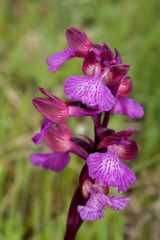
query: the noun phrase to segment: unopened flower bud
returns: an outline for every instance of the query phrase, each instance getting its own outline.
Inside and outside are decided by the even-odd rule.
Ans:
[[[132,82],[130,78],[131,77],[127,77],[127,76],[123,78],[122,78],[118,91],[118,95],[123,96],[128,96],[128,95],[132,90]]]
[[[93,185],[94,189],[97,189],[98,191],[103,193],[106,194],[109,192],[109,187],[107,186],[101,186],[97,183],[95,182]]]
[[[85,180],[82,187],[82,193],[83,197],[88,198],[90,194],[92,186],[92,183],[90,179],[89,178]]]
[[[109,192],[109,187],[107,186],[101,186],[97,183],[90,180],[92,179],[87,178],[84,182],[82,188],[82,193],[85,198],[88,198],[91,192],[100,192],[106,194]]]

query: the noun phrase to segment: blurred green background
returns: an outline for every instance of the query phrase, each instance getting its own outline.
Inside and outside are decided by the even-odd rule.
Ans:
[[[49,73],[45,62],[47,57],[57,51],[64,49],[67,45],[65,37],[65,29],[71,26],[77,26],[84,30],[94,42],[106,42],[113,48],[118,48],[122,56],[123,61],[131,65],[129,75],[133,78],[134,86],[132,96],[145,107],[145,116],[142,120],[136,121],[129,120],[125,117],[113,116],[110,122],[110,127],[117,129],[137,128],[138,132],[136,138],[140,147],[139,157],[131,164],[137,176],[137,183],[126,193],[132,197],[132,201],[124,212],[116,212],[106,209],[104,219],[94,222],[85,222],[77,236],[77,240],[120,240],[124,239],[131,240],[160,240],[160,234],[160,151],[160,85],[159,81],[160,71],[159,61],[160,51],[160,37],[159,33],[160,27],[160,4],[159,0],[148,1],[144,0],[129,1],[125,0],[31,0],[1,0],[0,9],[0,102],[0,220],[0,240],[25,240],[29,239],[36,240],[62,240],[65,229],[65,221],[70,201],[78,180],[78,175],[82,165],[81,161],[73,156],[71,163],[63,172],[57,174],[32,167],[29,160],[29,153],[36,151],[45,151],[46,146],[35,147],[31,142],[30,138],[39,128],[42,118],[38,112],[32,107],[31,99],[39,94],[37,90],[39,86],[43,87],[59,96],[63,97],[63,82],[66,77],[75,74],[81,74],[81,59],[75,59],[65,64],[61,70],[54,74]],[[90,121],[85,119],[70,120],[77,132],[91,134],[92,130]]]

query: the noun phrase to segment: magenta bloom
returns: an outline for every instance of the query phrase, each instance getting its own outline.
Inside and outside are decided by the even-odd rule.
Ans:
[[[79,29],[73,27],[69,29],[66,32],[67,41],[68,41],[70,48],[66,49],[63,51],[55,54],[51,56],[47,59],[47,63],[49,67],[49,71],[54,72],[58,70],[62,65],[64,63],[72,58],[77,57],[84,57],[87,55],[88,51],[92,49],[92,44],[85,33],[80,31]]]
[[[63,100],[45,90],[44,88],[39,88],[40,92],[43,96],[33,98],[33,104],[36,109],[43,117],[43,121],[39,132],[34,135],[32,139],[33,143],[39,144],[43,141],[50,150],[46,153],[34,153],[30,155],[30,159],[33,166],[47,170],[58,172],[62,170],[70,163],[71,152],[83,160],[84,164],[79,176],[79,183],[73,195],[68,214],[66,229],[64,240],[74,240],[77,232],[84,220],[94,221],[101,218],[105,215],[105,210],[108,206],[113,210],[123,210],[128,204],[130,198],[120,195],[124,192],[135,182],[136,177],[128,165],[138,154],[138,147],[136,141],[130,139],[136,131],[130,129],[117,132],[107,127],[111,115],[120,114],[125,115],[132,119],[138,119],[144,116],[144,112],[143,107],[133,99],[128,97],[132,90],[132,81],[128,75],[129,65],[122,62],[121,56],[116,48],[113,52],[107,44],[97,44],[92,42],[85,33],[74,27],[72,27],[66,30],[66,37],[70,47],[47,58],[47,62],[50,72],[56,72],[67,61],[75,57],[82,58],[83,61],[82,66],[83,76],[76,75],[67,77],[64,82],[64,93],[67,99]],[[94,140],[87,136],[76,136],[70,128],[76,128],[76,125],[69,127],[68,122],[71,117],[89,117],[93,120],[94,134]],[[110,188],[114,188],[119,193],[114,196],[110,195]],[[127,165],[123,160],[127,160]]]
[[[112,65],[112,61],[110,57],[106,65],[100,65],[101,59],[99,55],[99,64],[98,59],[95,53],[91,52],[84,61],[83,69],[86,74],[92,76],[72,76],[65,80],[64,87],[65,96],[72,100],[76,101],[80,101],[88,107],[93,108],[97,108],[100,112],[107,111],[111,110],[115,103],[115,98],[107,85],[116,83],[119,83],[128,70],[128,65],[123,64],[117,65]]]
[[[34,140],[38,134],[41,136],[40,138],[42,141],[42,137],[45,142],[52,151],[51,153],[37,153],[31,154],[30,159],[33,165],[39,167],[43,168],[47,170],[49,169],[55,171],[59,171],[64,169],[69,162],[70,158],[70,156],[69,152],[71,152],[81,157],[82,158],[86,159],[86,155],[85,152],[80,149],[72,140],[72,134],[69,128],[66,124],[61,124],[63,125],[52,127],[50,126],[44,134],[43,129],[41,132],[34,136],[33,140],[36,144],[38,143]]]

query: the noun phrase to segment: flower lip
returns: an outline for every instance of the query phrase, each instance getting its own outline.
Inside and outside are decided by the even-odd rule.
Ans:
[[[127,166],[122,162],[120,160],[118,156],[117,151],[114,150],[114,148],[110,148],[106,153],[100,153],[96,152],[92,154],[89,155],[87,159],[87,163],[89,171],[89,176],[94,180],[100,185],[102,186],[117,187],[119,192],[126,192],[129,187],[129,186],[135,182],[136,178],[134,174],[130,169],[128,166]]]
[[[125,197],[115,196],[110,197],[99,191],[95,191],[93,190],[90,195],[86,203],[86,205],[79,205],[78,207],[78,211],[83,221],[84,220],[94,220],[102,218],[104,215],[104,211],[106,206],[108,205],[111,209],[116,210],[123,210],[127,205],[130,199]]]
[[[89,50],[92,46],[92,44],[86,34],[78,29],[74,27],[72,27],[66,30],[66,37],[69,44],[72,50],[75,54],[76,56],[81,57],[85,57]]]
[[[104,111],[108,111],[112,108],[115,103],[115,99],[110,90],[107,86],[104,85],[103,80],[103,79],[97,76],[72,76],[65,80],[64,86],[64,90],[65,94],[69,99],[77,101],[80,101],[87,106],[91,108],[97,108],[100,112]]]

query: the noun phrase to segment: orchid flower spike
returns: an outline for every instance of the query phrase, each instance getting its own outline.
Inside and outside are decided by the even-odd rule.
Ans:
[[[69,164],[72,153],[85,162],[80,173],[78,185],[73,195],[68,214],[64,240],[74,240],[77,232],[80,227],[85,220],[93,221],[101,218],[105,215],[105,209],[109,207],[114,211],[124,210],[127,206],[130,198],[122,195],[133,185],[136,180],[135,174],[123,160],[128,160],[127,164],[136,157],[138,153],[138,146],[135,140],[130,139],[136,131],[130,129],[117,132],[113,129],[107,127],[110,117],[116,114],[120,114],[125,115],[132,119],[140,119],[144,114],[144,110],[142,106],[133,99],[128,97],[134,87],[131,79],[128,75],[129,65],[123,62],[119,52],[116,48],[113,52],[107,44],[101,44],[93,43],[89,38],[86,33],[74,27],[72,27],[66,30],[66,36],[69,47],[64,50],[54,54],[47,58],[48,69],[52,73],[60,69],[65,62],[73,58],[83,58],[82,69],[84,75],[80,76],[76,75],[67,77],[64,82],[64,94],[67,99],[63,100],[52,94],[43,88],[38,89],[44,96],[33,98],[33,104],[37,111],[42,115],[43,119],[39,132],[32,137],[33,143],[39,144],[43,141],[50,150],[46,153],[34,153],[30,155],[30,160],[33,166],[47,170],[58,172],[63,170]],[[71,117],[92,117],[94,128],[94,140],[85,135],[76,136],[72,130],[76,125],[69,127],[68,122]],[[111,195],[110,193],[110,188],[115,188],[117,195]]]

